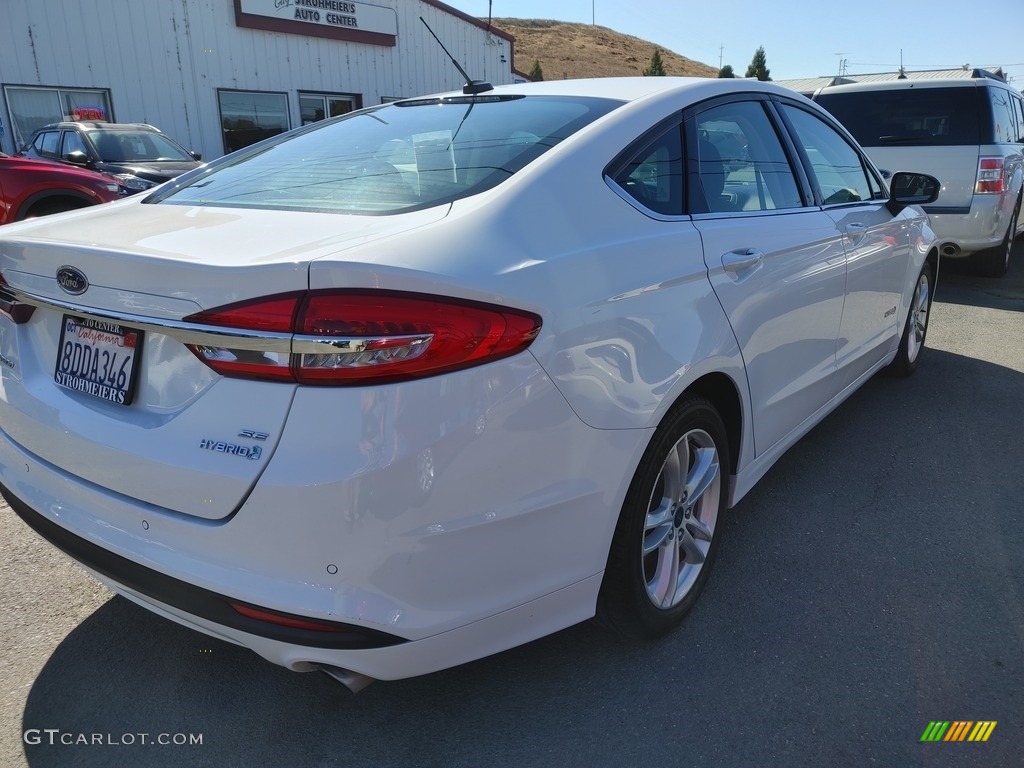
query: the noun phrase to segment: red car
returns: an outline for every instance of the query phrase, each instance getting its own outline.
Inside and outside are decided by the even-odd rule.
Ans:
[[[127,193],[112,177],[88,170],[41,161],[12,157],[0,152],[0,224],[61,212],[118,199]]]

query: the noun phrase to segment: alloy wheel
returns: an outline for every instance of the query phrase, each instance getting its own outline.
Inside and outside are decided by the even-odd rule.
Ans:
[[[719,454],[713,439],[703,429],[693,429],[683,435],[669,452],[652,489],[642,540],[642,567],[648,598],[657,608],[668,609],[681,603],[693,587],[707,559],[717,522],[722,487]]]

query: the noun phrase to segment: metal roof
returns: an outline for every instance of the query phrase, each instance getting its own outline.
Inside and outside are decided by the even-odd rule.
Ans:
[[[957,78],[969,79],[991,75],[1004,79],[1005,75],[1000,67],[990,67],[988,68],[960,68],[944,70],[923,70],[913,71],[905,70],[902,74],[898,71],[894,72],[859,74],[849,74],[841,76],[829,76],[773,81],[778,84],[806,95],[811,95],[820,88],[843,84],[856,83],[889,81],[903,79],[934,79]]]

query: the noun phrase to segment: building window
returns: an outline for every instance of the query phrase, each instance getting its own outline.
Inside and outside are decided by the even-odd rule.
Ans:
[[[74,120],[93,120],[114,121],[108,89],[78,89],[54,87],[39,87],[7,86],[4,90],[10,114],[14,145],[18,148],[22,148],[37,130],[50,123]]]
[[[301,125],[307,125],[327,118],[346,114],[361,107],[361,98],[355,94],[330,94],[299,92],[299,98]]]
[[[229,153],[289,130],[287,94],[282,93],[218,90],[222,130],[225,152]]]

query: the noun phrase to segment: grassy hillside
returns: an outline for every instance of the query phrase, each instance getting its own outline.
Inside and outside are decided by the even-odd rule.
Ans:
[[[535,59],[539,61],[546,80],[574,78],[641,75],[647,66],[656,47],[660,49],[666,75],[677,76],[687,75],[713,77],[717,76],[717,68],[688,58],[645,40],[616,32],[605,27],[548,20],[530,20],[507,18],[497,18],[492,20],[493,25],[513,35],[515,39],[513,67],[524,73],[529,73]]]

